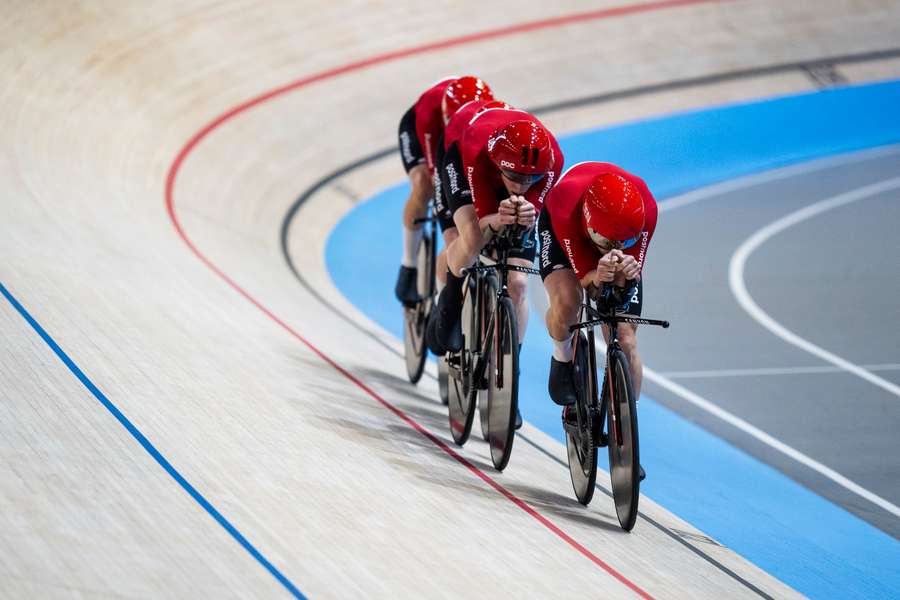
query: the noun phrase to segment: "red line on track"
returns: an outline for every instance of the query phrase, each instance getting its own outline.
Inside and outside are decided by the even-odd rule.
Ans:
[[[165,203],[171,221],[179,236],[196,257],[237,292],[297,340],[374,399],[486,483],[567,543],[577,551],[643,598],[652,599],[650,595],[575,540],[552,522],[462,456],[399,409],[379,395],[362,381],[328,356],[252,296],[203,254],[189,238],[177,218],[174,205],[174,186],[178,173],[187,157],[201,141],[217,128],[236,116],[256,106],[283,94],[322,81],[379,64],[438,50],[537,30],[682,6],[717,3],[722,0],[663,0],[655,2],[615,7],[567,15],[488,30],[381,54],[310,75],[264,93],[242,103],[221,114],[192,136],[181,149],[168,170],[165,187]]]

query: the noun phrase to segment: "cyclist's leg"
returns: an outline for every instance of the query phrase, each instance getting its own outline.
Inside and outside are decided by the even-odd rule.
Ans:
[[[446,273],[448,269],[448,265],[446,249],[458,236],[458,232],[455,226],[443,230],[442,234],[444,246],[438,254],[436,258],[436,271],[437,285],[438,293],[442,289],[446,283]]]
[[[529,317],[527,295],[529,274],[519,272],[510,272],[508,278],[508,289],[517,312],[519,343],[524,339]],[[531,230],[525,238],[524,236],[521,246],[510,251],[509,256],[509,264],[525,267],[533,267],[537,248],[535,237],[535,230]]]
[[[453,219],[453,214],[446,196],[443,191],[440,175],[436,170],[433,180],[435,192],[434,199],[434,212],[439,223],[442,234],[444,244],[436,259],[436,266],[437,288],[439,292],[446,283],[446,273],[448,268],[446,248],[458,237],[458,231]]]
[[[402,116],[398,129],[398,143],[404,168],[410,180],[411,191],[403,210],[403,225],[406,230],[421,230],[421,225],[416,225],[415,220],[423,217],[426,212],[427,202],[433,193],[433,184],[427,168],[425,155],[416,135],[415,110],[413,106]]]
[[[485,243],[477,214],[474,206],[470,203],[456,208],[453,214],[453,219],[458,232],[458,237],[447,248],[447,257],[449,270],[455,277],[460,277],[463,270],[472,265],[483,248]]]
[[[538,230],[541,245],[539,265],[542,279],[549,298],[549,306],[545,319],[548,331],[554,346],[548,386],[551,397],[557,404],[566,405],[574,403],[575,397],[573,363],[573,333],[569,331],[569,327],[577,323],[583,296],[581,285],[551,227],[546,210],[539,219]]]
[[[448,268],[445,272],[446,284],[439,295],[434,318],[429,321],[427,336],[429,347],[438,354],[443,350],[457,351],[460,347],[461,339],[460,319],[462,308],[464,277],[461,272],[473,263],[483,245],[477,216],[473,205],[469,204],[458,207],[452,215],[459,235],[446,248]]]
[[[411,187],[410,194],[405,204],[403,214],[403,251],[400,270],[395,288],[395,293],[399,300],[408,306],[414,304],[418,299],[416,288],[416,254],[422,235],[422,226],[414,222],[426,214],[428,200],[433,192],[431,179],[425,162],[425,157],[416,135],[414,109],[410,108],[401,119],[398,130],[398,141],[402,161],[410,181]]]
[[[408,175],[411,187],[409,196],[404,206],[403,217],[403,225],[408,230],[422,230],[422,223],[416,223],[415,221],[424,217],[426,213],[428,201],[431,197],[433,193],[433,189],[431,179],[428,175],[427,166],[423,164],[419,164],[412,168]]]
[[[572,268],[561,268],[546,275],[543,282],[549,298],[549,306],[545,319],[549,335],[556,342],[570,342],[574,334],[568,329],[577,322],[583,298],[582,288]],[[570,362],[571,355],[559,358]],[[568,353],[571,349],[569,344],[563,352]]]
[[[527,297],[528,281],[528,275],[524,273],[514,272],[510,272],[508,276],[508,290],[516,311],[518,327],[519,344],[524,338],[528,322],[528,301]],[[523,259],[513,258],[509,258],[509,264],[526,267],[530,267],[533,263]]]

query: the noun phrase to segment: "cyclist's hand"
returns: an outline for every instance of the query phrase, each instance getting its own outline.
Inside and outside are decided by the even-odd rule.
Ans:
[[[517,205],[514,199],[516,197],[511,197],[500,202],[498,213],[499,215],[499,221],[500,225],[511,225],[517,223]]]
[[[636,259],[633,256],[622,253],[618,267],[619,273],[623,274],[625,280],[633,280],[637,278],[640,272],[640,265]]]
[[[611,282],[614,280],[619,259],[614,250],[599,259],[595,273],[594,284],[599,287],[606,282]]]
[[[513,196],[517,203],[518,211],[516,223],[523,226],[527,229],[530,228],[534,225],[536,218],[536,212],[534,206],[522,196]]]

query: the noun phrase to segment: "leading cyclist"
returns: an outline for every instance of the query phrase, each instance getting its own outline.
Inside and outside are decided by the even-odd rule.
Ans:
[[[570,168],[550,193],[538,225],[541,244],[540,269],[550,303],[545,322],[554,345],[550,368],[549,391],[551,397],[558,405],[569,406],[576,402],[573,366],[573,334],[568,327],[577,323],[585,289],[593,296],[599,295],[604,283],[611,283],[627,291],[617,297],[600,299],[615,305],[618,312],[639,317],[643,302],[642,271],[649,243],[655,230],[658,212],[655,199],[642,179],[610,163],[584,162]],[[636,325],[621,323],[618,328],[618,340],[628,359],[636,398],[639,398],[643,368],[637,348]],[[608,328],[603,326],[604,337],[608,338]]]
[[[398,139],[402,161],[410,181],[411,189],[403,211],[403,253],[395,289],[396,296],[406,307],[412,307],[419,300],[416,285],[416,253],[422,238],[422,224],[415,222],[425,216],[428,201],[434,194],[433,179],[435,168],[436,147],[446,124],[460,106],[472,100],[491,100],[493,96],[489,86],[479,78],[471,76],[445,78],[430,86],[407,111],[399,123]],[[436,210],[446,244],[455,239],[454,226],[450,212]],[[446,262],[442,253],[438,258],[438,267]],[[438,268],[437,273],[443,274],[445,268]]]

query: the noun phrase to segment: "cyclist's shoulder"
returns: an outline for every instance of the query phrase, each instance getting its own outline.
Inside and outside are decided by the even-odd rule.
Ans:
[[[441,106],[443,96],[445,88],[456,78],[452,77],[448,77],[433,84],[421,94],[413,106],[413,110],[415,115],[417,128],[420,133],[429,133],[436,137],[437,133],[443,130],[443,122]]]
[[[441,104],[443,95],[446,89],[457,77],[453,76],[447,76],[436,81],[429,85],[422,93],[416,101],[416,105],[424,104],[430,107]]]

